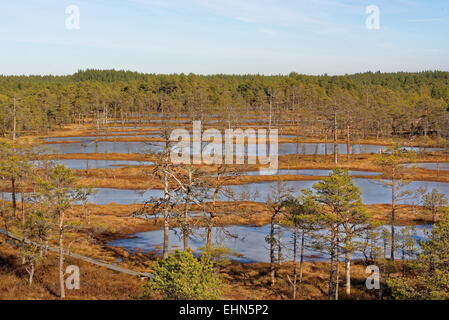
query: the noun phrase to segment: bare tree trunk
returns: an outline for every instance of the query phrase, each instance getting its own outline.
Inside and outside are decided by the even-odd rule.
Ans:
[[[347,128],[347,162],[351,161],[350,160],[350,126],[348,123]]]
[[[25,215],[25,206],[24,193],[22,189],[21,194],[21,201],[22,217],[22,224],[24,228],[26,220]]]
[[[337,118],[336,107],[334,107],[334,162],[337,166],[338,162],[338,140],[337,123]]]
[[[97,134],[99,131],[100,125],[99,112],[97,107],[96,114],[96,122]]]
[[[169,239],[169,226],[168,219],[164,218],[164,232],[163,251],[163,259],[167,259],[168,257],[169,249],[168,245]]]
[[[16,194],[16,189],[15,182],[16,182],[14,177],[11,177],[11,183],[12,195],[12,199],[13,219],[16,219],[16,211],[17,207]]]
[[[275,215],[273,215],[271,219],[270,230],[270,282],[271,286],[274,286],[275,282],[275,251],[274,244],[275,240],[274,235],[274,223]]]
[[[296,264],[297,252],[297,228],[295,225],[293,232],[293,299],[296,299],[296,292],[297,274]]]
[[[282,229],[280,223],[280,221],[278,221],[278,263],[279,265],[282,264]]]
[[[62,210],[59,215],[59,267],[59,278],[60,292],[60,296],[61,298],[65,298],[64,273],[63,270],[64,259],[63,244],[63,238],[64,224],[63,226],[64,220],[64,213]]]
[[[187,198],[184,210],[184,222],[183,239],[183,243],[184,249],[185,251],[188,247],[189,231],[189,208],[188,201],[189,201]]]
[[[325,150],[325,158],[324,156],[325,162],[327,162],[328,150],[328,129],[326,129],[325,134],[325,146],[324,144]]]
[[[192,181],[192,169],[190,166],[188,171],[189,175],[189,185],[186,194],[186,200],[184,210],[184,231],[183,238],[184,250],[186,250],[188,246],[189,232],[190,231],[189,224],[189,211],[190,195],[193,182]]]
[[[13,112],[13,142],[17,141],[16,140],[16,130],[17,124],[16,107],[16,99],[14,95]]]
[[[297,126],[296,135],[297,135],[296,140],[297,144],[296,142],[296,153],[295,158],[298,159],[299,153],[299,145],[300,129],[300,123],[299,118],[297,122]]]
[[[337,243],[336,244],[336,252],[337,250],[336,257],[336,275],[335,294],[335,300],[338,300],[339,298],[339,272],[340,252],[340,237],[338,229],[336,232]]]
[[[183,236],[183,246],[185,251],[188,247],[188,240],[189,236],[186,227],[187,229],[188,219],[187,215],[188,215],[186,212],[185,217],[185,228]]]
[[[349,250],[346,250],[345,253],[346,279],[346,295],[349,296],[350,296],[351,292],[351,284],[350,269],[351,267],[350,254]],[[349,247],[349,239],[346,239],[345,244],[348,249]]]
[[[271,130],[272,118],[272,100],[273,98],[272,91],[271,89],[270,95],[269,110],[269,130]]]
[[[207,235],[207,241],[206,246],[209,247],[211,246],[211,236],[213,225],[212,219],[214,218],[210,217],[210,220],[208,224]]]
[[[333,292],[334,288],[334,276],[335,250],[335,229],[333,225],[331,228],[331,245],[330,249],[331,253],[330,270],[329,282],[328,297],[329,300],[333,300],[334,296]]]
[[[29,286],[31,287],[33,282],[33,278],[35,271],[34,262],[31,262],[30,265],[30,269],[28,270],[29,274]]]
[[[168,204],[169,198],[169,185],[167,173],[164,173],[164,197],[165,201],[164,214],[164,230],[163,251],[163,259],[167,259],[168,257],[168,253],[169,249],[168,245],[169,237],[169,225],[168,221],[169,217],[169,208]]]
[[[300,262],[300,273],[299,277],[300,289],[302,286],[303,274],[303,270],[304,254],[304,250],[305,234],[304,230],[302,230],[301,241],[301,245]]]
[[[392,180],[392,203],[391,222],[391,247],[390,258],[393,262],[395,259],[394,255],[395,247],[395,230],[394,228],[395,222],[395,178],[393,175]]]
[[[215,189],[213,199],[213,213],[210,214],[210,218],[208,223],[207,236],[207,241],[206,246],[209,247],[211,246],[211,237],[213,225],[213,220],[215,216],[216,208],[216,202],[218,191],[218,189]]]
[[[24,234],[25,230],[25,215],[24,198],[24,194],[22,189],[21,194],[21,199],[22,217],[22,231]],[[25,238],[24,236],[22,239],[22,247],[24,246]],[[22,260],[22,265],[25,264],[25,258],[23,255]],[[33,264],[33,268],[34,270],[34,266]]]
[[[402,253],[402,277],[405,277],[405,251],[403,248]]]
[[[210,248],[212,239],[212,229],[213,223],[212,221],[213,217],[210,217],[209,224],[208,222],[207,229],[207,240],[206,245],[209,249]]]

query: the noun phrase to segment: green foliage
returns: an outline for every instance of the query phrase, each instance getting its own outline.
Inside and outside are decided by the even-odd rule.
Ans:
[[[384,272],[388,277],[390,274],[394,274],[398,272],[398,268],[396,263],[390,259],[389,259],[382,261],[384,262],[383,266]]]
[[[355,223],[359,221],[366,221],[367,216],[361,199],[361,193],[359,188],[355,186],[349,174],[348,170],[339,168],[335,168],[329,176],[314,184],[313,187],[317,194],[313,197],[316,202],[326,205],[332,214],[332,217],[328,217],[338,222],[343,222],[349,218]]]
[[[347,170],[337,168],[328,176],[312,186],[316,193],[309,190],[303,190],[303,193],[313,201],[324,206],[320,211],[320,215],[316,217],[317,221],[321,227],[332,231],[331,235],[318,235],[314,236],[315,240],[314,246],[318,249],[325,247],[329,250],[334,250],[333,239],[335,235],[335,231],[341,229],[342,235],[344,235],[343,241],[344,245],[343,249],[348,252],[353,252],[356,248],[353,239],[356,235],[361,235],[363,231],[369,227],[368,222],[369,216],[366,211],[362,202],[359,188],[355,186]]]
[[[177,250],[166,259],[158,261],[153,264],[152,272],[156,278],[150,280],[145,287],[144,297],[148,297],[151,291],[157,291],[164,299],[177,299],[204,300],[219,299],[222,294],[221,289],[222,283],[218,276],[214,271],[214,267],[210,255],[204,253],[200,259],[195,258],[191,250],[187,249],[181,252]]]
[[[288,199],[285,204],[285,212],[283,216],[282,224],[287,227],[303,227],[307,225],[312,225],[318,222],[320,218],[321,211],[319,205],[314,201],[313,197],[309,196],[303,196],[299,199]],[[308,192],[304,190],[303,192]]]
[[[25,237],[31,240],[34,240],[41,243],[44,241],[49,240],[52,226],[51,216],[50,218],[45,210],[38,209],[34,210],[27,215],[25,224],[23,232]]]
[[[383,247],[381,242],[383,233],[382,222],[370,222],[363,231],[361,235],[361,241],[355,241],[358,248],[365,258],[366,262],[370,261],[377,261],[382,255]]]
[[[99,234],[106,233],[110,233],[114,232],[114,228],[108,225],[100,223],[96,223],[92,225],[91,228],[93,232]]]
[[[199,248],[199,249],[202,254],[203,255],[210,256],[211,261],[213,262],[215,267],[218,269],[223,268],[229,265],[230,263],[230,259],[235,253],[229,248],[216,244],[214,244],[210,246],[206,246]]]
[[[408,151],[404,149],[401,145],[396,143],[392,146],[387,148],[386,152],[378,155],[373,159],[373,163],[378,166],[381,170],[389,175],[391,179],[403,179],[403,175],[407,168],[402,163],[409,162],[414,162],[416,155],[413,151]],[[383,182],[384,184],[391,185],[391,183]]]
[[[30,146],[26,145],[21,145],[4,139],[0,139],[0,177],[9,179],[13,178],[17,180],[18,179],[24,176],[29,172],[31,167],[30,162],[30,157],[31,153]]]
[[[436,215],[440,213],[444,213],[448,211],[449,209],[448,204],[448,200],[444,194],[439,192],[438,189],[434,188],[431,192],[427,193],[424,193],[422,197],[422,201],[424,208],[425,208],[431,212],[432,216],[433,223],[437,222],[436,221]]]
[[[330,101],[351,109],[354,124],[363,116],[363,132],[368,130],[384,137],[391,132],[395,135],[405,131],[423,135],[435,131],[447,131],[447,120],[444,116],[449,102],[449,77],[447,72],[397,73],[367,73],[341,76],[310,76],[293,73],[287,76],[233,75],[214,75],[204,76],[192,74],[155,75],[119,70],[97,70],[89,69],[66,76],[0,76],[0,134],[5,136],[11,133],[13,96],[17,97],[17,130],[29,132],[43,131],[91,117],[105,110],[110,114],[145,111],[180,111],[203,116],[208,111],[225,112],[228,106],[241,110],[252,110],[257,113],[266,113],[270,97],[274,97],[277,112],[286,111],[301,111],[306,118],[327,113]],[[420,119],[416,125],[414,119]]]
[[[430,232],[426,232],[427,240],[420,241],[421,253],[417,260],[411,277],[404,277],[397,279],[390,279],[386,281],[391,291],[391,296],[395,299],[421,299],[425,300],[432,299],[449,299],[449,214],[445,214],[441,220]]]
[[[408,279],[401,277],[393,278],[387,279],[387,285],[391,293],[390,293],[393,299],[402,300],[416,300],[420,298],[419,292],[417,292],[417,289],[413,282]]]
[[[57,214],[68,209],[72,206],[73,201],[78,200],[80,196],[80,188],[77,187],[77,181],[75,176],[73,175],[72,170],[62,165],[58,165],[50,168],[44,175],[39,177],[38,184],[39,189],[37,195],[41,197],[41,202],[47,202],[53,211]]]
[[[72,229],[73,230],[80,230],[82,226],[82,221],[70,221],[66,223],[66,226]]]
[[[401,251],[403,260],[406,257],[413,257],[413,256],[417,251],[417,247],[416,249],[414,235],[416,234],[416,230],[414,226],[407,226],[402,228],[397,240],[397,246],[395,247]]]

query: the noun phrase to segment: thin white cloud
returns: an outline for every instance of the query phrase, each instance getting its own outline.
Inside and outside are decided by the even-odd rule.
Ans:
[[[320,12],[306,6],[301,5],[302,1],[298,1],[296,5],[287,5],[277,2],[262,0],[230,0],[226,1],[218,0],[195,0],[195,2],[202,7],[213,11],[218,14],[235,18],[243,16],[250,20],[261,23],[267,23],[293,25],[304,24],[314,24],[319,23],[321,14]]]
[[[383,49],[392,49],[396,47],[394,43],[390,42],[385,42],[378,44],[377,47]]]
[[[136,3],[143,5],[158,6],[175,10],[179,10],[181,8],[211,12],[218,15],[246,22],[270,24],[287,25],[318,24],[321,22],[324,16],[322,10],[317,10],[317,5],[311,6],[310,1],[302,0],[298,0],[294,2],[281,3],[270,0],[229,0],[225,1],[219,0],[192,0],[188,1],[180,0],[163,1],[159,0],[132,0]]]
[[[438,22],[443,20],[440,18],[424,18],[422,19],[409,19],[408,22],[420,23],[431,22]]]
[[[324,35],[340,35],[348,33],[349,30],[347,28],[335,27],[331,27],[329,28],[324,28],[317,31],[316,32],[317,34]]]
[[[258,31],[265,34],[270,35],[271,35],[271,36],[276,34],[276,32],[270,28],[259,28]]]
[[[300,28],[316,34],[325,35],[336,35],[347,34],[351,27],[345,22],[335,20],[335,11],[341,12],[352,13],[363,12],[364,7],[356,0],[287,0],[283,1],[265,0],[192,0],[188,1],[182,0],[171,0],[167,1],[155,0],[130,0],[141,5],[153,6],[175,11],[188,11],[203,14],[212,14],[241,22],[258,25],[261,29],[260,32],[268,34],[282,34],[286,35],[287,28]]]
[[[242,22],[249,23],[253,23],[254,21],[245,17],[236,17],[235,19]]]

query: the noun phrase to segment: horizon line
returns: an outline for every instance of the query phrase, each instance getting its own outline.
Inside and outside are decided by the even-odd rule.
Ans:
[[[0,77],[63,77],[72,76],[80,72],[93,71],[109,71],[131,73],[136,73],[142,75],[150,75],[154,76],[165,75],[192,75],[208,77],[209,76],[254,76],[277,77],[287,77],[294,73],[303,76],[310,76],[321,77],[325,76],[336,77],[340,77],[372,73],[373,74],[416,74],[430,72],[434,73],[437,72],[449,73],[449,70],[431,69],[426,69],[415,71],[385,71],[378,70],[374,71],[370,70],[351,73],[337,73],[333,74],[325,73],[319,73],[313,74],[301,73],[297,71],[291,71],[288,73],[273,73],[269,74],[265,73],[197,73],[191,72],[187,73],[183,72],[167,73],[153,73],[142,71],[138,71],[110,68],[100,69],[92,68],[88,68],[84,69],[79,69],[76,71],[71,73],[51,74],[0,74]]]

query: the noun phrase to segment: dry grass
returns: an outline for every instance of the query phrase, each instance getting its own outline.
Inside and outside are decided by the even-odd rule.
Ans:
[[[122,248],[108,246],[107,241],[131,236],[135,233],[159,229],[163,223],[161,219],[150,220],[130,217],[131,213],[139,209],[140,205],[95,205],[91,204],[87,206],[91,212],[89,222],[83,214],[80,206],[76,206],[67,214],[67,222],[79,222],[80,228],[75,231],[68,231],[65,236],[65,245],[70,247],[71,251],[111,263],[117,263],[124,267],[138,271],[150,272],[152,263],[157,259],[152,253],[139,252],[131,254]],[[57,262],[55,254],[51,254],[37,270],[35,281],[32,287],[28,287],[26,272],[20,261],[18,249],[0,239],[0,299],[57,299]],[[274,287],[269,287],[269,267],[268,263],[247,264],[233,263],[222,271],[226,299],[288,299],[291,295],[291,288],[286,277],[292,274],[291,263],[284,263],[279,267],[277,281]],[[77,291],[67,291],[67,299],[127,299],[142,293],[142,280],[68,258],[65,265],[73,264],[78,265],[81,271],[81,289]],[[108,169],[74,170],[81,184],[104,188],[135,189],[162,188],[157,182],[151,183],[149,178],[143,176],[144,171],[152,168],[132,167]],[[264,204],[249,202],[219,202],[218,207],[226,207],[231,214],[216,217],[214,221],[216,226],[237,225],[254,225],[261,226],[270,222],[270,215]],[[298,298],[305,299],[327,299],[328,262],[306,262],[304,268],[304,283]],[[334,169],[333,156],[305,155],[285,155],[279,157],[279,169]],[[42,156],[42,158],[65,159],[113,160],[132,160],[151,161],[152,157],[141,154],[66,154],[54,156]],[[432,222],[430,214],[421,207],[398,206],[396,214],[396,223],[406,225]],[[351,299],[375,299],[373,292],[364,290],[365,266],[360,262],[355,262],[352,268],[353,292]],[[368,154],[352,155],[348,161],[345,155],[340,156],[339,166],[354,170],[371,171],[379,170],[371,163],[374,155]],[[270,176],[255,175],[236,178],[231,184],[242,184],[267,181],[288,180],[316,180],[322,177],[296,175]],[[449,172],[421,169],[409,170],[409,177],[418,180],[449,182]],[[95,135],[95,129],[91,126],[80,127],[73,125],[54,132],[50,136],[73,137]],[[391,206],[379,204],[366,206],[373,219],[387,224],[390,220]],[[158,129],[157,124],[152,124],[143,129],[135,129],[131,124],[120,129],[110,129],[125,134],[130,130],[138,131],[141,135]],[[419,155],[418,162],[448,161],[446,154]],[[101,138],[105,141],[156,141],[157,139],[124,136],[118,139]],[[305,138],[298,140],[293,138],[280,138],[279,142],[325,142],[319,139]],[[390,145],[392,140],[359,140],[357,143],[384,145]],[[296,133],[294,128],[286,128],[281,134]],[[340,265],[340,279],[344,279],[344,266]],[[244,170],[258,170],[257,166],[248,166]],[[340,297],[345,298],[344,291],[342,284]],[[1,186],[3,190],[8,190],[9,184]],[[421,145],[425,142],[417,141],[412,145]],[[193,222],[200,226],[202,222],[197,219]],[[204,169],[213,170],[212,166],[203,166]],[[363,178],[377,179],[371,175]],[[55,245],[55,238],[50,242]]]
[[[8,244],[2,243],[0,246],[0,299],[58,299],[59,288],[57,283],[58,275],[57,257],[52,253],[44,260],[44,264],[37,267],[34,281],[31,287],[28,284],[28,274],[17,255],[17,250]],[[67,299],[128,299],[134,295],[140,295],[142,292],[142,282],[138,277],[133,277],[118,273],[67,257],[64,265],[77,265],[80,269],[80,290],[66,290],[66,295]]]
[[[245,264],[233,263],[224,270],[223,276],[228,285],[227,298],[232,299],[292,299],[292,287],[288,280],[288,276],[292,280],[292,261],[278,266],[276,281],[273,287],[270,286],[270,282],[269,263]],[[327,300],[329,272],[329,263],[325,262],[304,262],[303,281],[301,286],[298,285],[297,299],[304,300]],[[360,261],[352,263],[351,270],[352,284],[351,297],[346,296],[343,282],[345,278],[344,271],[344,265],[340,262],[340,286],[339,293],[340,299],[348,299],[367,300],[378,299],[378,290],[369,291],[365,287],[365,283],[367,275],[365,272],[366,266]],[[380,287],[384,286],[383,282]]]
[[[38,266],[33,285],[28,287],[28,275],[21,263],[17,253],[17,249],[6,243],[0,243],[0,299],[58,299],[58,268],[56,255],[52,253],[44,260],[44,264]],[[288,262],[278,266],[276,282],[274,286],[269,285],[269,263],[245,264],[233,262],[221,271],[221,275],[224,282],[224,298],[229,299],[291,299],[292,289],[287,279],[292,276],[292,263]],[[65,265],[79,265],[81,282],[80,290],[66,290],[67,299],[131,299],[142,294],[145,280],[115,272],[86,263],[66,256]],[[327,262],[305,262],[303,284],[298,293],[297,299],[320,300],[327,299],[328,274],[329,266]],[[354,262],[351,273],[353,289],[351,297],[345,297],[343,286],[344,272],[343,262],[340,266],[340,299],[377,299],[376,293],[365,289],[364,283],[366,279],[365,266],[362,262]],[[124,262],[119,265],[129,268],[151,270],[151,264],[156,258],[150,254],[137,253],[131,254],[116,248],[117,253]],[[152,297],[157,299],[157,294]]]

